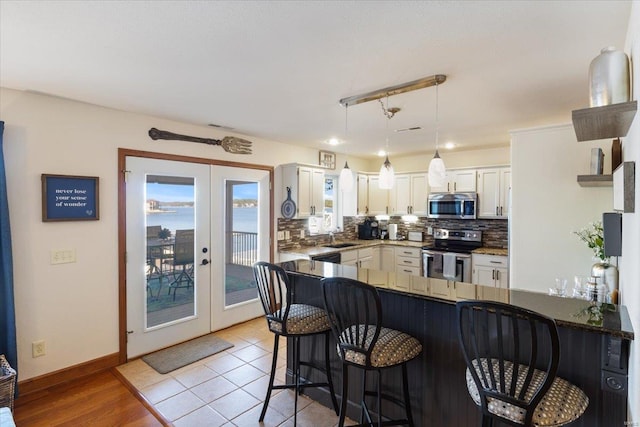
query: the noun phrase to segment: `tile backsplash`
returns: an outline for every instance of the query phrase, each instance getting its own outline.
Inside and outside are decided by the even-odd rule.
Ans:
[[[425,245],[433,245],[433,238],[427,234],[427,227],[440,228],[478,230],[483,232],[482,242],[484,247],[508,248],[508,221],[500,219],[488,220],[443,220],[429,219],[425,217],[419,217],[416,223],[405,223],[398,217],[392,216],[389,221],[382,222],[382,224],[389,223],[398,224],[398,234],[406,237],[409,231],[418,231],[423,232],[423,240]],[[278,251],[298,248],[306,246],[313,246],[327,244],[331,240],[328,234],[309,236],[307,228],[308,219],[290,219],[278,218],[278,231],[289,231],[291,239],[281,240],[277,242]],[[353,240],[358,239],[356,227],[366,219],[365,217],[350,217],[344,216],[343,221],[344,231],[334,233],[337,240]],[[299,237],[302,229],[305,233],[305,238]]]

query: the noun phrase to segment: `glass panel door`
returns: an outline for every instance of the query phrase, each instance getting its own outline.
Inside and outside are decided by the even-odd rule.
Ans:
[[[209,260],[210,222],[210,166],[182,162],[132,157],[127,157],[126,207],[127,253],[127,357],[134,357],[208,333],[210,329],[210,269]]]

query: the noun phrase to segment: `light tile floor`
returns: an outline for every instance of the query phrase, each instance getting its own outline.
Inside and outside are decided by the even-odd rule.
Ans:
[[[267,427],[274,426],[293,427],[294,392],[287,390],[274,390],[264,422],[258,421],[266,393],[271,365],[274,334],[268,331],[265,320],[261,317],[215,333],[215,335],[232,343],[234,347],[169,373],[161,375],[139,358],[117,368],[133,386],[137,388],[154,407],[160,413],[176,427],[259,426]],[[298,400],[297,424],[302,427],[334,427],[339,419],[332,410],[302,395]],[[286,340],[281,338],[279,349],[275,384],[284,383],[286,368]],[[350,419],[347,424],[354,424]]]

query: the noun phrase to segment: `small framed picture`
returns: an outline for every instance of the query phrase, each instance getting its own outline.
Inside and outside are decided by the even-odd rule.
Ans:
[[[336,167],[336,154],[332,152],[324,151],[319,151],[319,165],[330,169],[335,169]]]
[[[93,177],[61,175],[41,174],[42,188],[42,222],[59,221],[99,220],[99,177]]]

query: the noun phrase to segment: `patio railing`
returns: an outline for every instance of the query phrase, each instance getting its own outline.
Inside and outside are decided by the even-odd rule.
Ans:
[[[257,250],[258,246],[257,239],[258,234],[253,232],[246,232],[232,231],[232,238],[231,263],[246,266],[252,266],[257,260]]]

